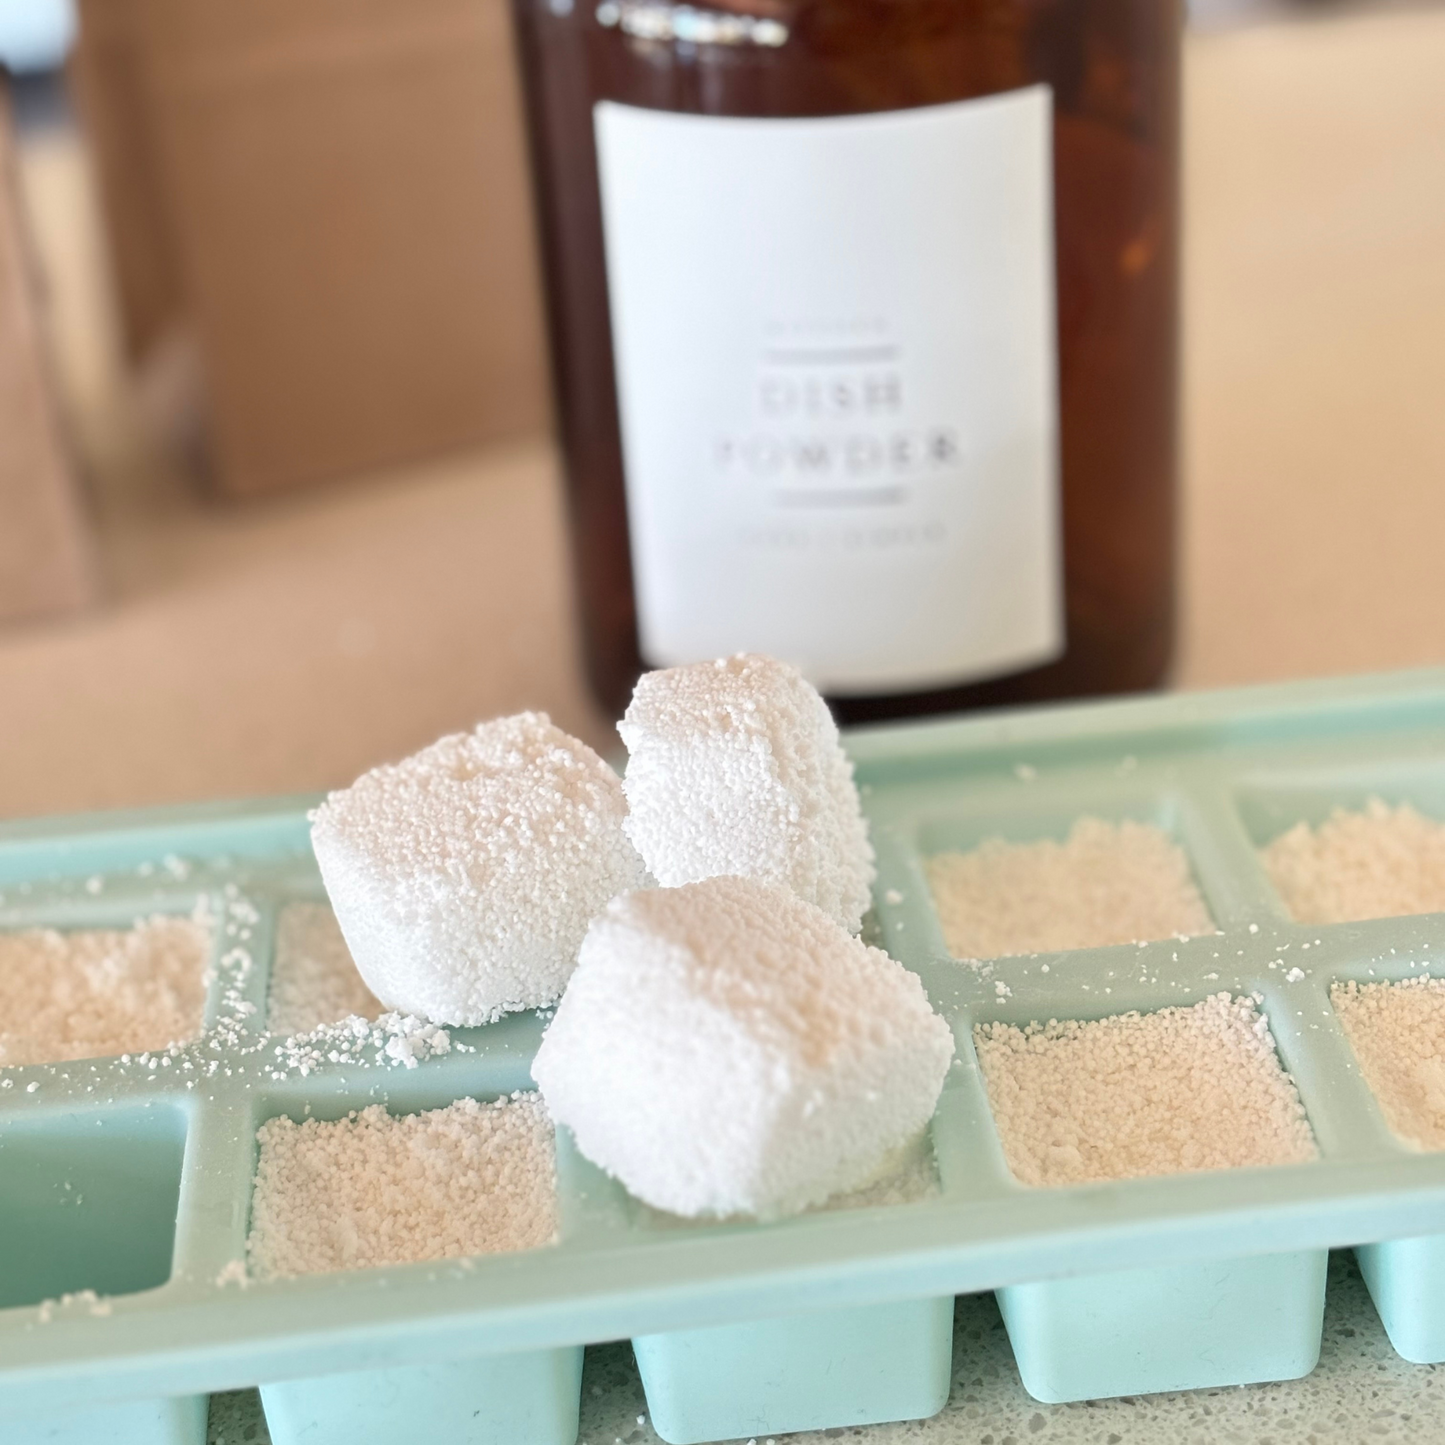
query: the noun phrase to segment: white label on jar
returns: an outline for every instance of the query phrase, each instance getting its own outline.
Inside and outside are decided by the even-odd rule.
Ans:
[[[1009,673],[1058,657],[1063,641],[1058,472],[1050,90],[1041,86],[981,99],[899,112],[813,119],[742,119],[680,115],[601,101],[594,110],[641,653],[653,665],[672,665],[748,649],[793,660],[819,687],[841,694],[917,689]]]

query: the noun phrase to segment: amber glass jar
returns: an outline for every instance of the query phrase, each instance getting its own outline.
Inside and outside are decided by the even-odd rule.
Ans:
[[[709,9],[639,0],[515,0],[544,246],[553,357],[588,674],[605,705],[620,711],[640,670],[746,648],[799,661],[846,720],[1150,687],[1166,672],[1173,627],[1179,0],[715,0]]]

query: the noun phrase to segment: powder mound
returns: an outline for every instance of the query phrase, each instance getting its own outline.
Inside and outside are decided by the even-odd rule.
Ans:
[[[946,944],[955,958],[972,959],[1070,950],[1215,932],[1214,925],[1193,878],[1184,851],[1158,826],[1126,820],[1116,824],[1088,816],[1077,818],[1064,844],[1048,839],[1020,845],[991,838],[970,852],[942,852],[926,861],[927,877]]]
[[[353,1018],[375,1020],[384,1010],[359,974],[331,908],[324,904],[296,903],[287,905],[279,915],[274,959],[270,975],[266,1021],[267,1032],[280,1035],[300,1035]]]
[[[555,1120],[571,1128],[581,1151],[649,1205],[683,1216],[784,1215],[872,1182],[892,1151],[910,1142],[930,1120],[954,1050],[951,1029],[932,1010],[919,980],[883,953],[852,936],[818,908],[780,887],[745,878],[721,877],[675,888],[638,891],[615,900],[588,931],[577,968],[534,1062],[533,1072]]]
[[[724,875],[747,876],[786,886],[856,934],[869,904],[875,864],[849,761],[840,744],[837,728],[822,698],[795,668],[765,656],[742,656],[647,673],[640,679],[619,730],[630,754],[624,786],[630,810],[626,830],[657,882],[670,887]]]
[[[124,930],[87,930],[64,933],[49,929],[0,934],[0,1067],[69,1061],[159,1050],[197,1038],[202,1031],[212,930],[200,919],[155,916]]]
[[[400,763],[376,768],[327,799],[311,816],[314,851],[342,932],[366,986],[388,1008],[453,1025],[481,1025],[512,1011],[549,1005],[561,995],[589,920],[613,895],[646,881],[641,862],[622,831],[626,805],[619,779],[589,747],[556,728],[543,713],[526,713],[481,724],[473,733],[450,735]]]
[[[275,1117],[261,1126],[247,1257],[253,1277],[271,1278],[530,1249],[553,1242],[557,1231],[553,1129],[536,1094],[517,1094],[488,1104],[465,1097],[444,1108],[398,1117],[377,1104],[333,1122]]]
[[[1293,1081],[1280,1065],[1268,1024],[1253,1000],[1220,993],[1189,1007],[1172,1007],[1148,1014],[1129,1013],[1091,1022],[1055,1021],[1020,1028],[999,1022],[976,1025],[973,1038],[1008,1165],[1021,1182],[1037,1186],[1057,1186],[1182,1172],[1305,1162],[1318,1156],[1314,1138]]]
[[[1445,825],[1425,817],[1407,803],[1392,808],[1376,796],[1359,812],[1337,809],[1315,830],[1303,821],[1273,840],[1262,852],[1264,867],[1292,917],[1299,923],[1324,924],[1445,911]]]
[[[1445,980],[1421,976],[1394,983],[1334,984],[1330,997],[1364,1076],[1394,1134],[1424,1150],[1445,1150]]]

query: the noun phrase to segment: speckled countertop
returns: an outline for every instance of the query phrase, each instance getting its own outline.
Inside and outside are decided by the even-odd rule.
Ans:
[[[1300,1381],[1056,1406],[1037,1404],[1021,1387],[998,1310],[989,1295],[959,1299],[956,1312],[953,1388],[945,1411],[928,1421],[812,1432],[787,1437],[790,1445],[845,1439],[865,1445],[1112,1445],[1343,1445],[1427,1441],[1445,1438],[1445,1370],[1406,1363],[1392,1351],[1350,1254],[1332,1255],[1321,1361],[1314,1374]],[[617,1344],[588,1349],[584,1374],[579,1445],[650,1445],[658,1439],[647,1420],[645,1400],[628,1345]],[[209,1445],[269,1445],[256,1392],[246,1391],[212,1398]]]

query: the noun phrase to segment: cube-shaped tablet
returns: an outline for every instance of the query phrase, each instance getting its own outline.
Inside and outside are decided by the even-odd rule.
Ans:
[[[619,730],[630,754],[624,785],[630,809],[626,829],[654,878],[666,887],[723,875],[749,876],[786,886],[856,933],[869,904],[875,864],[849,761],[840,744],[838,730],[822,698],[795,668],[765,656],[746,655],[647,673],[640,679]]]
[[[573,977],[533,1064],[533,1073],[554,1119],[570,1128],[582,1153],[652,1206],[685,1216],[786,1215],[871,1181],[894,1150],[914,1139],[930,1120],[954,1051],[952,1030],[931,1008],[918,978],[785,888],[745,878],[721,877],[676,888],[641,890],[616,899],[588,930]]]
[[[643,866],[621,828],[626,808],[619,778],[595,752],[536,712],[483,723],[473,732],[447,736],[402,762],[372,769],[348,788],[331,794],[311,816],[314,851],[340,927],[366,985],[386,1006],[446,1024],[471,1025],[492,1021],[507,1012],[554,1003],[564,988],[590,920],[615,894],[645,882]]]

